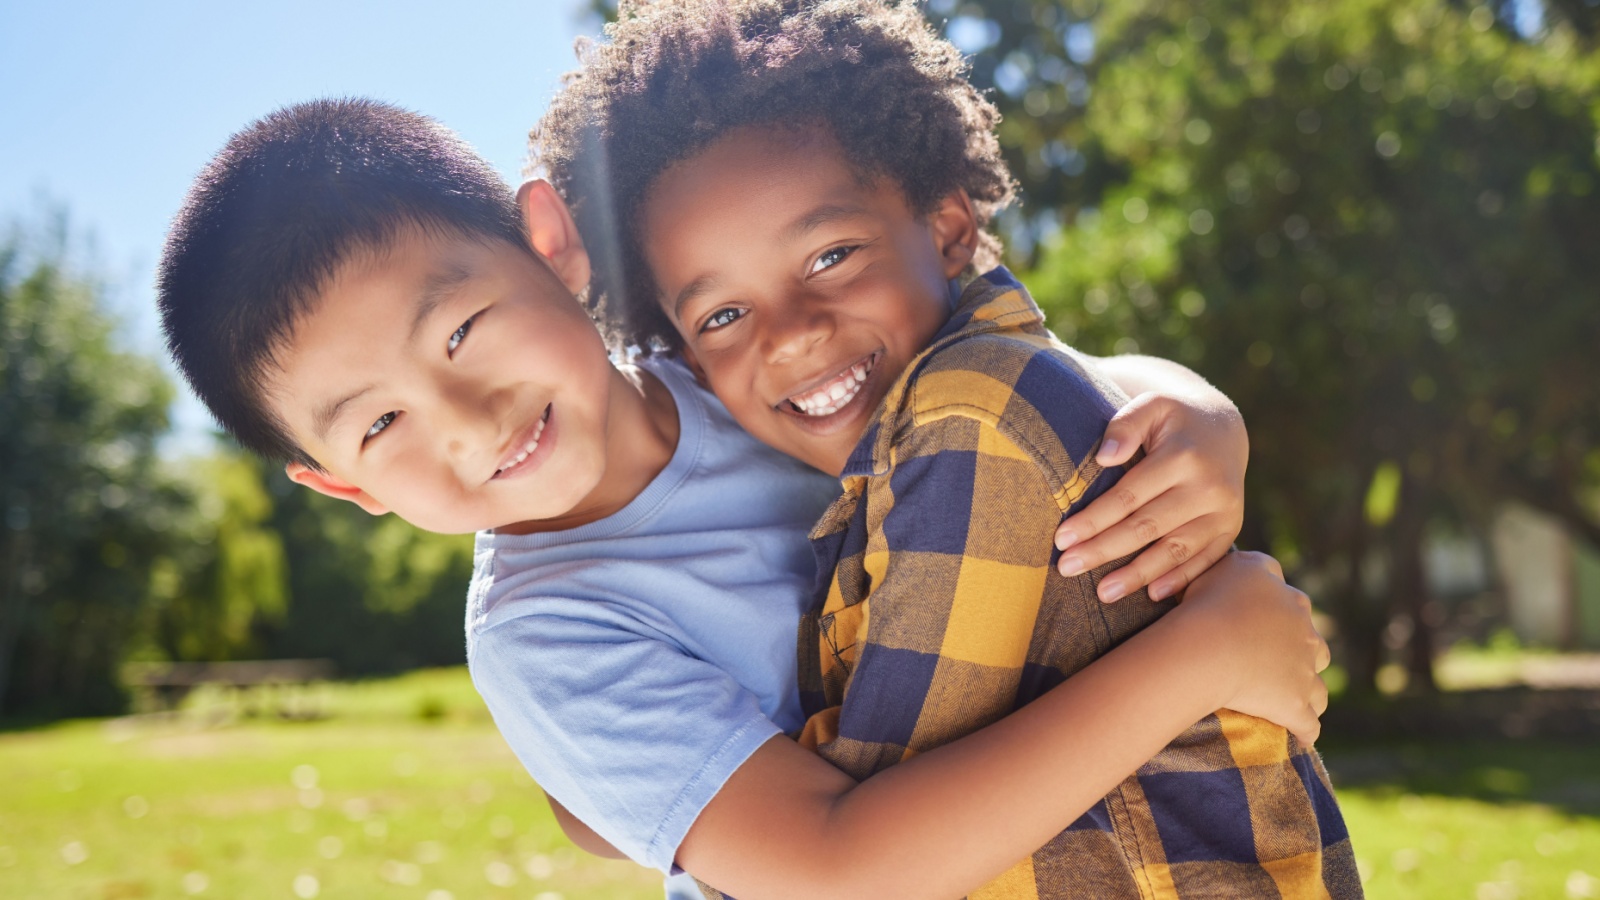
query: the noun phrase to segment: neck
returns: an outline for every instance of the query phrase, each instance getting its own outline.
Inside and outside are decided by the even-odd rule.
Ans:
[[[676,449],[679,436],[679,420],[676,404],[667,386],[643,369],[629,367],[627,371],[612,369],[605,448],[605,469],[597,487],[567,513],[557,518],[527,521],[495,529],[499,533],[518,534],[567,530],[597,521],[619,512],[643,492],[669,463]]]

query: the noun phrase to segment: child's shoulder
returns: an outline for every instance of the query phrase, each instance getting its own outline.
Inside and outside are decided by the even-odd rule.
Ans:
[[[967,410],[972,414],[997,421],[1019,414],[1023,407],[1060,407],[1075,417],[1109,418],[1128,398],[1097,370],[1093,359],[1064,344],[1045,328],[1044,316],[1024,286],[1002,266],[974,279],[965,286],[950,322],[906,375],[905,409],[920,420],[949,411]]]
[[[947,326],[905,373],[886,399],[879,426],[869,436],[875,472],[894,468],[896,461],[948,452],[992,451],[1029,459],[1052,480],[1071,477],[1098,444],[1110,419],[1128,398],[1097,370],[1095,360],[1061,343],[1044,327],[1042,314],[1024,287],[1002,268],[968,283]]]
[[[874,455],[885,472],[913,459],[944,457],[950,455],[1016,460],[1042,476],[1042,485],[1065,511],[1100,474],[1093,458],[1108,423],[1124,400],[1113,384],[1094,370],[1093,360],[1063,345],[1042,328],[1035,333],[1002,330],[966,335],[933,348],[908,375],[902,406],[887,441],[880,442]],[[1025,478],[1018,470],[1007,478]]]
[[[1097,439],[1108,421],[1128,398],[1098,370],[1093,359],[1060,342],[1043,327],[1029,330],[1005,329],[965,335],[932,350],[911,376],[907,389],[906,410],[913,422],[922,423],[950,415],[970,416],[1005,431],[1037,432],[1042,429],[1063,436],[1088,429]]]

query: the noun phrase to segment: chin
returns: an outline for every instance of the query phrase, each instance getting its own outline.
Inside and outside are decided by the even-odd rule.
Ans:
[[[840,449],[818,446],[814,443],[808,442],[802,446],[778,444],[774,447],[784,454],[826,474],[837,477],[844,467],[854,446],[854,441],[847,447]]]

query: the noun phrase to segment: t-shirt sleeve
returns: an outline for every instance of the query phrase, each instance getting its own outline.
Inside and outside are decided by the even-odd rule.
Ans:
[[[636,862],[669,872],[679,843],[707,803],[754,750],[781,730],[761,712],[757,698],[722,670],[685,652],[681,647],[622,621],[560,614],[561,609],[587,612],[578,601],[536,601],[557,612],[504,617],[487,625],[475,638],[469,662],[473,678],[504,738],[538,784],[594,830]]]

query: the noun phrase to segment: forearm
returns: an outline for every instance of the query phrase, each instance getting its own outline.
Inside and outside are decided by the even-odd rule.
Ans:
[[[680,863],[708,882],[741,897],[962,896],[1044,845],[1180,732],[1224,703],[1228,675],[1220,629],[1213,629],[1202,612],[1185,616],[1180,608],[1022,710],[970,736],[918,756],[857,785],[841,773],[830,783],[812,783],[780,773],[785,754],[806,752],[786,741],[769,742],[729,783],[734,796],[765,797],[767,816],[744,810],[744,831],[733,841],[751,852],[699,854],[710,846],[688,839],[680,850]],[[788,785],[735,784],[746,779],[789,778]],[[770,791],[790,793],[773,805]]]
[[[1149,392],[1157,392],[1225,402],[1230,409],[1234,406],[1228,398],[1197,373],[1178,363],[1158,357],[1134,354],[1124,354],[1110,357],[1091,357],[1095,367],[1130,397]]]
[[[924,873],[930,896],[943,892],[959,897],[1050,840],[1186,728],[1224,702],[1214,686],[1225,681],[1203,674],[1221,662],[1212,648],[1200,653],[1182,630],[1156,623],[1104,658],[1017,713],[969,737],[891,769],[861,784],[836,803],[832,833],[848,835],[842,844],[859,848],[874,834],[902,846],[859,850],[860,864],[909,851],[917,853],[911,869]],[[959,860],[956,851],[975,834],[986,835],[987,850]],[[906,867],[896,864],[892,881],[879,882],[879,896],[899,882],[906,895],[924,895],[903,885]],[[912,839],[901,836],[911,829],[923,832]]]

